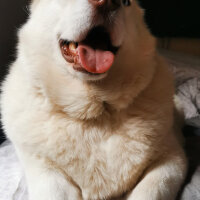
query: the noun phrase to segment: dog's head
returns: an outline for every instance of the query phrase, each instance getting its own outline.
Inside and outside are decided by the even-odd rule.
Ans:
[[[84,80],[98,80],[106,77],[110,70],[118,63],[119,57],[121,62],[126,63],[128,59],[130,63],[134,56],[137,57],[138,50],[145,54],[145,50],[140,49],[146,45],[149,46],[149,39],[150,35],[143,22],[143,11],[140,9],[135,0],[33,0],[31,7],[31,15],[29,20],[22,30],[23,43],[29,48],[24,48],[27,57],[32,57],[32,61],[44,60],[43,66],[49,64],[53,64],[55,68],[62,68],[66,73]],[[40,59],[35,57],[40,55]]]

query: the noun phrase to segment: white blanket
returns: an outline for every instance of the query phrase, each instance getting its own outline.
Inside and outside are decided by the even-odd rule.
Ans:
[[[15,150],[13,146],[10,142],[7,141],[1,145],[0,148],[0,200],[28,200],[27,190],[24,176],[23,171],[23,170],[16,155]]]

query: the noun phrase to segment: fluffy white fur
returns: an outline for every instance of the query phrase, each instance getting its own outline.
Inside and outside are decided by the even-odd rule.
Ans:
[[[173,124],[173,87],[172,78],[165,63],[155,51],[155,41],[147,29],[143,21],[143,12],[134,0],[130,7],[121,7],[119,11],[109,14],[109,24],[96,11],[87,0],[33,0],[31,7],[31,14],[28,21],[19,32],[18,56],[2,86],[1,106],[2,120],[6,134],[14,144],[25,170],[29,188],[30,200],[94,200],[120,198],[131,200],[174,200],[186,173],[186,161],[183,151],[174,135]],[[121,46],[114,63],[108,73],[98,76],[87,75],[76,71],[65,61],[60,52],[58,41],[61,38],[77,41],[81,41],[92,26],[104,24],[109,29],[113,44]]]

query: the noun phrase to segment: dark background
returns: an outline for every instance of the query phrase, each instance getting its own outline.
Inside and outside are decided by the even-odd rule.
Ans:
[[[145,8],[146,14],[145,18],[150,29],[155,36],[160,37],[185,37],[200,38],[200,0],[140,0],[141,5]],[[28,0],[0,0],[0,81],[2,80],[6,73],[8,69],[8,65],[14,60],[15,56],[16,34],[18,29],[25,21],[28,15],[28,10],[27,8]],[[0,130],[0,142],[4,141],[4,137]]]

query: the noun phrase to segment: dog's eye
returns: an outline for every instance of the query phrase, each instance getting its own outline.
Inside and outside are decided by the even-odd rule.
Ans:
[[[126,6],[130,6],[131,5],[131,1],[133,0],[122,0],[123,5]]]

